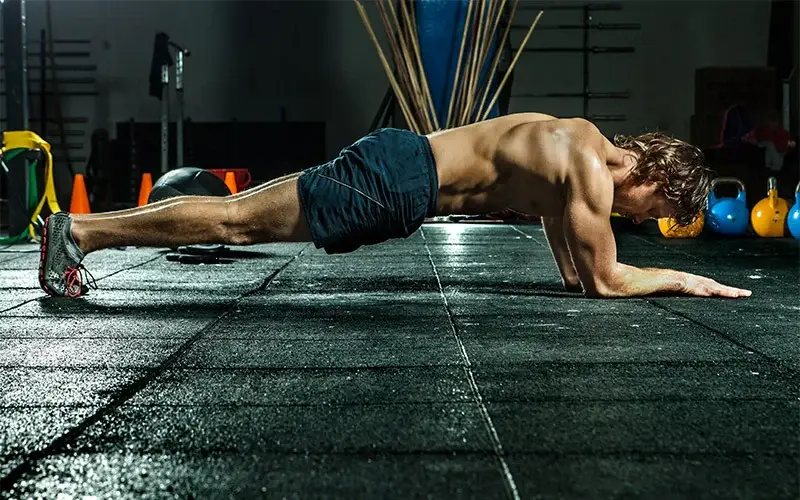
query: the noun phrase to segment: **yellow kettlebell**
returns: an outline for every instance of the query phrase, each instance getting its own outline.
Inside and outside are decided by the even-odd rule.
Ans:
[[[767,197],[759,201],[753,208],[751,212],[751,223],[754,230],[760,237],[785,237],[785,225],[786,219],[789,209],[788,203],[783,199],[778,197],[777,186],[777,182],[775,177],[770,177],[768,181],[768,193]]]
[[[693,222],[685,226],[678,225],[677,221],[672,218],[662,218],[658,219],[658,226],[662,235],[667,238],[694,238],[700,235],[703,231],[705,220],[704,214],[700,212]]]

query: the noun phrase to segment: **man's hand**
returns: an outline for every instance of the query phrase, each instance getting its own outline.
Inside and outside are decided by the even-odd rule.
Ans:
[[[685,281],[682,287],[682,292],[690,295],[708,297],[718,296],[720,297],[737,298],[748,297],[753,293],[749,290],[743,289],[723,285],[709,278],[692,274],[684,273]]]
[[[613,277],[603,289],[601,293],[594,293],[593,296],[614,297],[618,298],[640,296],[662,293],[671,294],[685,294],[704,297],[716,297],[739,298],[751,296],[751,291],[723,285],[709,278],[669,269],[647,268],[638,268],[617,262]]]

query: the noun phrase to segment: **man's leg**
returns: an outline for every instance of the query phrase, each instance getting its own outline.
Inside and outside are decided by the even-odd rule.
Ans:
[[[208,243],[239,245],[284,241],[311,241],[310,235],[297,192],[298,173],[232,196],[223,197],[182,196],[173,198],[134,209],[82,216],[78,215],[72,216],[72,235],[84,254],[105,248],[123,246],[174,247],[185,245]]]
[[[42,244],[39,278],[42,288],[51,295],[79,296],[84,292],[81,262],[87,253],[105,248],[130,245],[156,247],[170,247],[206,243],[216,243],[238,245],[286,241],[311,241],[308,223],[302,209],[297,189],[299,174],[295,174],[232,196],[216,197],[184,196],[133,209],[90,215],[55,214],[48,218]]]

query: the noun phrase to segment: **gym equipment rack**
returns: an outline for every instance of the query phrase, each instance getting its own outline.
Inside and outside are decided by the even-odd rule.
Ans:
[[[582,98],[583,117],[593,121],[627,121],[627,116],[623,114],[603,115],[590,113],[590,101],[594,99],[627,99],[631,96],[628,90],[597,92],[592,92],[590,82],[590,55],[619,54],[626,54],[635,52],[635,48],[631,46],[590,46],[590,31],[636,31],[642,27],[636,23],[601,23],[593,22],[593,12],[602,11],[617,11],[622,10],[622,3],[590,3],[588,4],[560,4],[520,5],[519,10],[548,11],[580,10],[582,14],[582,22],[578,24],[565,24],[543,25],[536,30],[569,30],[580,31],[582,38],[582,45],[574,47],[533,47],[524,49],[523,53],[542,53],[546,52],[571,53],[580,53],[582,57],[582,92],[513,93],[512,98]],[[526,25],[512,25],[512,30],[528,29]]]

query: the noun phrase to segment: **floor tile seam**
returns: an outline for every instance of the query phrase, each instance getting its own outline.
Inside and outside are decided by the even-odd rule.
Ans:
[[[683,250],[667,246],[660,247],[655,243],[641,236],[633,234],[632,236],[652,246],[655,246],[659,248],[665,248],[671,252],[681,254],[696,260],[697,261],[706,264],[708,263],[708,258],[695,255]],[[785,281],[777,277],[769,275],[765,275],[765,277],[773,281],[777,282],[778,285],[784,286],[788,285]],[[800,289],[800,284],[796,285],[791,285],[795,288]]]
[[[464,363],[464,371],[476,404],[482,417],[484,425],[495,453],[500,470],[504,480],[504,484],[508,497],[514,500],[519,500],[521,497],[514,477],[504,455],[504,449],[497,430],[486,406],[474,376],[469,356],[459,336],[457,327],[455,322],[434,260],[425,236],[424,229],[419,229],[435,277],[451,329],[461,357]]]
[[[690,322],[710,332],[716,336],[735,346],[739,349],[746,352],[751,352],[765,360],[774,364],[796,375],[800,374],[800,370],[796,368],[792,367],[791,363],[782,360],[769,355],[761,350],[740,341],[723,331],[707,324],[700,319],[692,318],[688,314],[668,306],[653,298],[643,298],[642,300],[654,307],[658,308],[685,319]]]
[[[44,300],[63,300],[60,298],[53,298],[46,295],[45,292],[41,291],[41,295],[32,299],[27,300],[22,303],[6,309],[0,310],[0,315],[7,317],[13,317],[11,316],[5,315],[5,313],[24,306],[32,302]],[[162,257],[160,256],[153,257],[143,262],[121,269],[100,277],[93,280],[95,283],[125,271],[145,265]],[[29,288],[12,288],[15,290],[27,290],[34,291],[38,288],[34,287]],[[10,288],[4,288],[5,291]]]
[[[39,253],[38,251],[31,251],[29,252],[22,252],[21,255],[17,256],[4,260],[0,260],[0,271],[7,270],[17,270],[15,269],[10,269],[6,267],[6,264],[20,260],[26,257],[26,254],[30,254]],[[31,263],[35,266],[37,264],[36,260]]]
[[[28,304],[41,300],[44,297],[39,296],[26,300],[23,302],[7,308],[5,309],[0,309],[0,314],[3,318],[10,317],[14,317],[16,316],[5,315],[6,312],[9,312],[19,308],[23,307]],[[44,295],[44,292],[41,293]]]
[[[798,373],[794,370],[784,370],[784,363],[767,358],[755,362],[742,356],[742,358],[691,360],[667,360],[635,361],[631,360],[589,361],[539,360],[496,363],[492,362],[472,362],[472,366],[479,369],[506,371],[516,368],[527,368],[549,370],[560,367],[572,370],[579,368],[615,367],[678,368],[688,368],[697,369],[711,367],[715,368],[742,365],[748,366],[765,362],[769,363],[768,369],[775,369],[779,372],[788,371],[792,378],[796,380]],[[419,365],[420,364],[401,364],[328,366],[311,366],[307,365],[287,366],[242,365],[234,366],[206,365],[176,365],[168,370],[223,372],[254,371],[336,371],[349,370],[368,371],[448,369],[452,368],[463,369],[463,362]],[[0,366],[0,370],[13,370],[17,369],[51,371],[149,370],[154,367],[150,365],[111,365],[107,364],[85,365],[43,365],[9,364]]]
[[[424,365],[413,364],[403,365],[358,365],[336,366],[310,366],[306,365],[288,366],[202,366],[182,365],[178,364],[166,370],[165,373],[176,371],[203,371],[219,373],[230,372],[320,372],[333,371],[337,372],[366,371],[402,371],[448,369],[463,369],[463,363],[443,363],[442,364]],[[19,364],[17,365],[0,365],[0,373],[4,370],[32,370],[49,372],[68,371],[92,372],[109,371],[146,371],[155,368],[149,365],[122,365],[116,366],[107,364],[89,365],[27,365]]]
[[[751,462],[760,459],[789,460],[796,463],[800,458],[800,454],[790,451],[740,449],[699,451],[695,449],[663,449],[623,448],[613,449],[606,447],[599,449],[588,447],[581,449],[562,449],[557,450],[516,448],[505,453],[509,459],[520,459],[543,458],[549,460],[631,460],[639,463],[663,465],[663,460],[670,460],[697,465],[696,461],[725,461],[741,459]],[[263,464],[263,459],[292,457],[330,459],[350,459],[375,461],[408,458],[418,464],[420,458],[435,458],[438,462],[465,459],[482,459],[495,461],[494,449],[461,448],[442,446],[435,449],[409,447],[402,449],[387,447],[371,446],[319,450],[279,448],[248,452],[246,462],[257,456]],[[214,450],[213,454],[199,453],[191,449],[177,450],[123,450],[110,448],[106,450],[81,449],[60,451],[48,456],[49,459],[107,456],[171,459],[178,457],[194,461],[216,460],[222,458],[242,459],[242,454],[239,449],[223,450]],[[15,459],[25,457],[25,453],[0,454],[0,458]],[[784,480],[797,485],[797,477],[788,477]]]
[[[418,339],[422,342],[429,340],[438,338],[437,334],[426,334],[422,337],[404,337],[400,338],[388,336],[384,337],[367,336],[359,337],[349,337],[344,335],[334,338],[289,337],[277,338],[268,338],[255,336],[245,337],[234,337],[220,336],[206,337],[210,340],[219,341],[255,341],[268,343],[273,342],[303,342],[312,343],[331,342],[331,343],[351,341],[375,341],[376,339],[397,341]],[[186,337],[185,335],[146,336],[127,336],[123,335],[113,336],[83,336],[79,335],[71,336],[51,336],[47,335],[35,336],[14,336],[2,335],[0,332],[0,340],[162,340],[181,339]],[[385,346],[388,348],[392,346]]]
[[[226,409],[288,408],[381,408],[408,407],[459,406],[474,407],[474,401],[462,399],[440,399],[418,400],[374,401],[370,400],[346,402],[335,401],[335,397],[328,400],[308,403],[298,402],[247,403],[235,402],[202,401],[189,403],[126,402],[119,408],[170,408],[174,409],[189,408]],[[734,397],[702,398],[600,398],[571,397],[547,398],[485,398],[487,405],[506,406],[521,406],[550,404],[569,405],[571,409],[581,407],[594,407],[599,404],[612,405],[638,405],[647,406],[671,404],[680,405],[702,405],[708,403],[728,403],[732,404],[751,403],[762,403],[798,405],[796,395],[789,395],[782,397],[758,397],[748,398]],[[61,409],[98,408],[102,403],[88,403],[16,404],[0,405],[0,410]],[[543,413],[550,413],[552,408],[537,408]],[[794,411],[800,411],[798,406]],[[800,420],[797,426],[800,430]],[[147,399],[154,399],[148,395]]]
[[[162,409],[206,409],[210,410],[265,409],[299,408],[310,409],[328,409],[335,408],[342,409],[414,407],[474,407],[474,402],[466,399],[462,400],[432,400],[386,401],[370,401],[336,402],[323,401],[311,403],[289,402],[267,403],[219,403],[212,401],[207,401],[192,403],[161,403],[139,402],[127,402],[118,408],[137,409],[157,408]],[[92,403],[58,404],[28,405],[24,404],[16,405],[0,405],[0,409],[11,410],[53,409],[95,408],[101,405]]]
[[[539,239],[521,230],[515,225],[511,225],[510,228],[516,232],[522,235],[526,238],[533,241],[542,248],[549,250],[549,246],[545,243],[540,241]]]
[[[329,458],[334,457],[345,457],[369,459],[377,457],[389,459],[393,457],[407,457],[413,459],[420,456],[449,458],[470,457],[494,459],[493,450],[477,448],[465,448],[441,447],[437,449],[421,448],[394,449],[390,448],[364,447],[359,449],[345,450],[341,449],[317,451],[286,449],[273,449],[259,453],[247,453],[247,461],[254,456],[263,457],[284,457],[291,456]],[[162,457],[166,456],[171,457],[179,456],[200,459],[212,459],[229,456],[242,458],[241,452],[235,450],[227,451],[214,450],[213,456],[209,456],[189,450],[148,451],[113,450],[68,450],[55,453],[50,457],[102,456],[107,455],[152,457],[153,456]],[[0,457],[16,458],[25,457],[25,453],[13,454],[6,454],[0,453]]]

